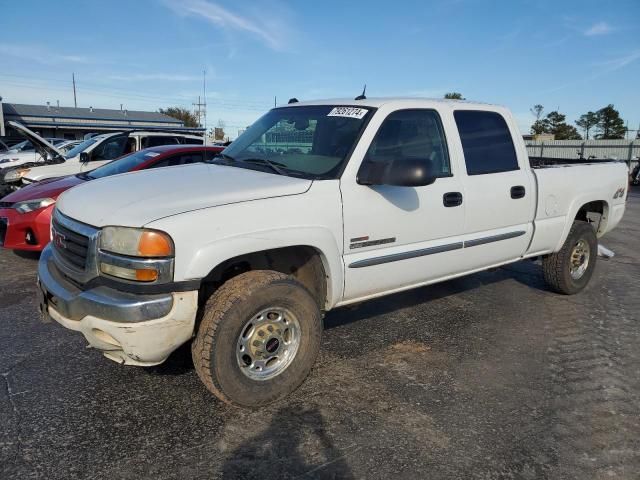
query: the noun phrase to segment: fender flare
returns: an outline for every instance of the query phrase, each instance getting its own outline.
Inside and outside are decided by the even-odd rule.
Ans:
[[[331,231],[321,227],[298,227],[294,228],[268,230],[219,239],[202,246],[191,255],[191,259],[183,273],[183,278],[200,279],[205,277],[220,264],[232,258],[253,253],[280,248],[303,246],[312,248],[318,252],[324,267],[327,284],[326,308],[330,309],[342,298],[344,285],[344,265],[341,251]]]
[[[587,204],[593,202],[603,202],[603,215],[600,227],[600,230],[606,230],[606,228],[610,206],[607,200],[599,198],[593,198],[585,195],[574,199],[570,206],[563,231],[559,241],[553,251],[558,252],[562,247],[568,236],[574,221],[580,209]]]

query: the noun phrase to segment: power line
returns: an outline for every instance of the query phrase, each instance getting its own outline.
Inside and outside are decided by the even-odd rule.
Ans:
[[[186,95],[182,96],[171,96],[160,94],[155,95],[147,93],[138,92],[134,90],[127,90],[110,87],[106,88],[102,85],[95,83],[83,81],[83,85],[90,88],[83,88],[83,91],[115,98],[144,99],[153,100],[159,102],[180,102],[184,104],[191,103],[190,96]],[[0,77],[24,79],[28,82],[13,83],[5,82],[3,83],[23,87],[25,86],[40,89],[42,89],[43,85],[50,89],[60,90],[48,84],[53,83],[64,85],[68,85],[67,81],[56,79],[0,73]],[[209,103],[232,109],[237,109],[256,110],[263,111],[271,107],[270,102],[255,100],[242,100],[236,99],[232,101],[216,100],[212,100],[207,103]]]

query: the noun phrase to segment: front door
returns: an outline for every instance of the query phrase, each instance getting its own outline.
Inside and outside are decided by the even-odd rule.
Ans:
[[[373,186],[360,185],[353,176],[343,175],[341,189],[343,199],[345,283],[344,301],[363,299],[394,290],[409,288],[456,272],[455,261],[462,247],[461,236],[463,232],[465,207],[464,194],[459,170],[449,155],[445,133],[454,126],[450,122],[443,124],[440,113],[433,109],[394,110],[383,120],[368,148],[363,161],[376,162],[398,161],[404,159],[428,159],[437,178],[433,184],[419,187],[404,187],[383,185]]]
[[[128,152],[127,148],[129,144],[128,139],[128,134],[124,134],[111,137],[105,140],[90,152],[88,162],[81,163],[81,171],[90,171],[115,159]]]

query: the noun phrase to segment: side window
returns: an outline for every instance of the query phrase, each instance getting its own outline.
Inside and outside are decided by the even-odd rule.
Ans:
[[[460,135],[468,175],[477,175],[519,170],[516,153],[511,134],[503,117],[499,113],[483,111],[466,111],[461,110],[453,112]]]
[[[376,134],[367,152],[365,159],[372,162],[379,162],[396,161],[404,159],[424,159],[431,163],[434,174],[438,177],[450,176],[451,172],[446,140],[440,118],[436,111],[424,109],[402,110],[391,113],[383,122]]]
[[[142,144],[143,148],[147,148],[157,146],[179,144],[179,142],[176,137],[170,136],[150,136],[142,138]]]
[[[125,145],[127,144],[127,137],[116,137],[115,139],[107,140],[101,145],[97,147],[91,156],[91,160],[111,160],[120,157],[123,153],[125,149]]]
[[[182,154],[174,155],[154,164],[149,168],[157,168],[182,165],[200,162],[204,161],[203,160],[203,156],[201,152],[192,152],[194,153]]]
[[[182,141],[179,143],[187,144],[191,144],[202,145],[203,143],[203,139],[194,138],[188,137],[181,137]]]

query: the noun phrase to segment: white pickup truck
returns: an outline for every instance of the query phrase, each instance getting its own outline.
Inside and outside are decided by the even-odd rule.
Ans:
[[[59,198],[52,222],[52,240],[38,263],[42,312],[68,328],[83,333],[90,345],[122,364],[146,366],[161,363],[180,345],[191,340],[195,369],[207,388],[224,401],[254,407],[274,401],[295,389],[310,371],[320,348],[323,313],[331,309],[533,257],[541,257],[544,274],[552,290],[569,295],[585,288],[595,268],[598,238],[617,226],[625,209],[628,171],[622,162],[531,169],[524,143],[509,110],[498,106],[457,101],[414,99],[361,99],[293,103],[267,112],[211,163],[173,167],[111,177],[69,190]]]

